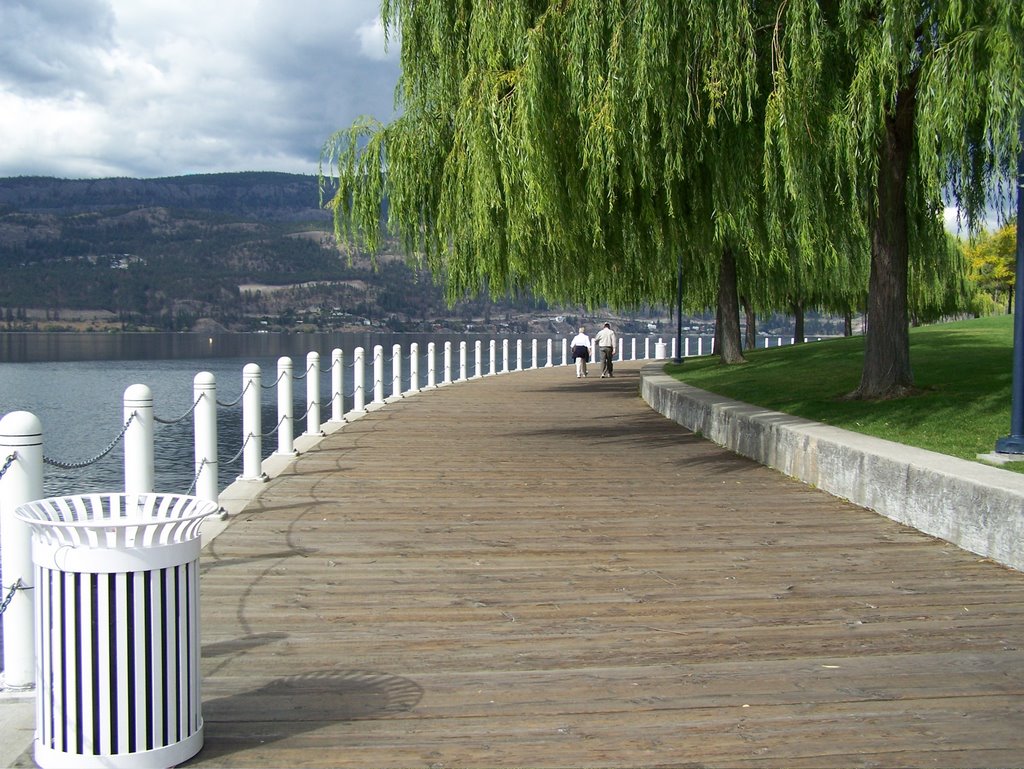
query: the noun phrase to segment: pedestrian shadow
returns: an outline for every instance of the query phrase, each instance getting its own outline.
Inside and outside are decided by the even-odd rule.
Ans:
[[[410,679],[385,673],[357,670],[326,670],[298,674],[268,681],[257,688],[205,701],[203,707],[205,745],[197,755],[179,766],[193,766],[310,732],[331,724],[392,717],[412,710],[422,700],[423,688]]]

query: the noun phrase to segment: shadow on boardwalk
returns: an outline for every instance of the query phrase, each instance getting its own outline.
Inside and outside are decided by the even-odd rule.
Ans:
[[[1024,757],[1024,577],[731,455],[654,413],[637,397],[637,365],[625,365],[614,379],[578,379],[565,367],[494,377],[418,395],[345,426],[279,476],[202,555],[205,747],[191,766],[535,766],[1006,766]]]

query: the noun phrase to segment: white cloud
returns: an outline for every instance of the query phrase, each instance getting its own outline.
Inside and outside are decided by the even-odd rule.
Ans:
[[[349,0],[340,3],[315,0],[191,0],[78,0],[72,4],[56,0],[3,0],[0,17],[0,176],[39,174],[63,176],[155,176],[233,170],[278,170],[315,173],[321,145],[331,134],[365,112],[386,120],[393,115],[393,91],[398,72],[396,42],[385,55],[377,0]]]

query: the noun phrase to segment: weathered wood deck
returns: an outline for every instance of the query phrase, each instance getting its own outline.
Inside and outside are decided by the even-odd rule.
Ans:
[[[1024,762],[1024,577],[731,455],[654,413],[637,397],[637,364],[626,364],[613,379],[577,379],[567,367],[494,377],[418,395],[348,424],[278,478],[201,556],[205,747],[189,766],[475,767],[658,766],[1007,766]]]

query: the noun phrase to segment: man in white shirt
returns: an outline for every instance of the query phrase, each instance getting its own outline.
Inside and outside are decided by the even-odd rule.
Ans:
[[[577,378],[583,377],[587,377],[587,364],[590,359],[590,352],[591,342],[590,337],[586,335],[584,327],[580,327],[579,332],[572,340],[570,344],[573,359],[575,360]]]
[[[613,357],[615,352],[616,342],[616,336],[610,327],[610,323],[605,323],[603,328],[598,332],[595,339],[600,349],[602,358],[602,378],[613,376]]]

